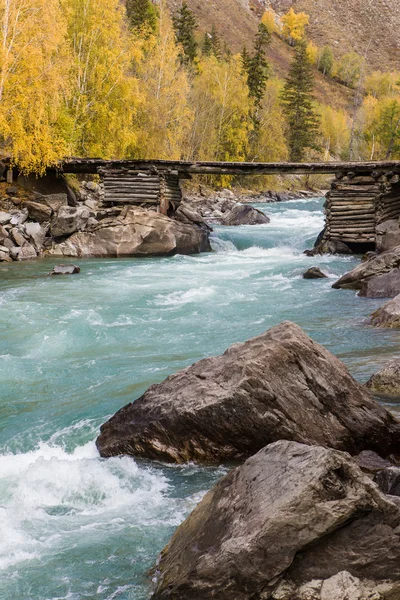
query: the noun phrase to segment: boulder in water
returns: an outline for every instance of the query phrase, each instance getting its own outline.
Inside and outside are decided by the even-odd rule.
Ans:
[[[120,211],[113,216],[107,216],[98,223],[95,230],[91,231],[77,232],[62,243],[54,245],[49,253],[56,256],[97,257],[148,256],[182,254],[194,254],[210,250],[208,231],[195,225],[184,224],[158,213],[135,207],[126,209],[125,214]]]
[[[293,440],[304,443],[328,446],[356,454],[369,448],[383,456],[400,451],[400,423],[371,397],[368,391],[351,377],[343,363],[321,346],[313,341],[297,326],[289,322],[285,322],[244,343],[233,345],[221,356],[204,359],[151,387],[137,400],[121,409],[103,426],[96,443],[101,455],[105,457],[124,454],[180,463],[189,461],[212,462],[242,461],[270,443],[282,439]]]
[[[400,590],[400,511],[359,468],[347,453],[282,440],[264,448],[217,483],[178,529],[163,552],[156,570],[157,585],[152,600],[217,600],[292,599],[342,600],[352,598],[367,600],[372,592]],[[355,596],[346,594],[352,589],[360,592]]]
[[[51,275],[63,275],[76,274],[80,273],[80,267],[76,265],[70,264],[61,264],[55,266],[50,274]]]
[[[371,391],[371,392],[380,394],[400,396],[400,359],[396,358],[389,361],[376,373],[369,380],[366,385]]]
[[[371,316],[371,325],[375,327],[390,328],[400,328],[400,294],[375,311]]]
[[[321,271],[322,270],[318,267],[312,267],[307,270],[307,271],[303,273],[303,278],[306,279],[316,279],[327,278],[327,275]]]
[[[231,210],[223,216],[221,223],[226,226],[255,225],[262,224],[266,224],[270,222],[270,219],[261,211],[251,206],[238,204]]]
[[[360,264],[351,271],[342,276],[338,281],[334,283],[332,287],[336,289],[342,288],[360,290],[364,287],[364,295],[367,295],[369,288],[364,286],[370,283],[370,279],[389,273],[395,269],[400,270],[400,245],[398,247],[371,258]],[[380,293],[393,294],[392,287],[393,283],[391,279],[385,280],[388,285],[386,292],[383,288],[383,280]],[[393,297],[390,295],[384,296],[380,295],[379,297]],[[397,273],[394,275],[397,277]]]

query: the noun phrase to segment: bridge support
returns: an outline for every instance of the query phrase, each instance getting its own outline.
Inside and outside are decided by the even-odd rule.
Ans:
[[[177,171],[160,172],[156,169],[146,170],[141,171],[128,169],[115,169],[101,168],[98,173],[103,177],[105,193],[103,202],[108,205],[129,204],[136,205],[148,208],[152,206],[157,207],[157,210],[163,214],[168,214],[176,211],[182,200],[182,194],[179,181],[179,175]]]
[[[326,227],[320,249],[328,251],[338,242],[346,243],[354,252],[369,246],[374,247],[376,242],[376,227],[381,223],[390,219],[397,219],[400,215],[400,178],[398,174],[390,173],[374,172],[360,175],[350,172],[337,174],[326,197],[325,211],[326,215]]]

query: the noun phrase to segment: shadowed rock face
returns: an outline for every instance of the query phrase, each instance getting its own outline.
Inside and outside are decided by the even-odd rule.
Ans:
[[[361,290],[360,295],[371,297],[393,297],[398,293],[397,290],[400,286],[400,245],[391,250],[370,258],[356,267],[351,271],[342,276],[332,287],[336,289],[342,288],[349,289]]]
[[[247,342],[232,346],[223,355],[202,360],[170,377],[161,383],[150,387],[139,399],[123,408],[101,427],[101,433],[96,442],[101,455],[105,457],[124,454],[180,463],[188,461],[209,462],[242,461],[270,443],[282,439],[331,447],[356,454],[366,449],[374,450],[382,456],[400,452],[400,424],[370,396],[366,389],[355,381],[341,362],[321,346],[313,341],[297,326],[288,321]]]
[[[138,208],[129,208],[125,215],[117,216],[101,220],[97,227],[90,231],[77,232],[63,242],[55,245],[49,253],[55,256],[90,257],[105,257],[140,256],[182,254],[193,254],[210,250],[208,238],[208,232],[194,225],[184,224],[157,213]]]
[[[307,446],[292,442],[280,441],[263,449],[217,483],[175,533],[162,555],[156,572],[158,581],[152,600],[236,600],[305,598],[339,600],[350,597],[342,593],[346,587],[371,588],[377,592],[384,582],[388,589],[395,589],[400,580],[400,509],[385,497],[347,454],[319,447]],[[313,582],[315,595],[304,597],[300,590],[308,586]],[[362,592],[353,598],[371,598]]]

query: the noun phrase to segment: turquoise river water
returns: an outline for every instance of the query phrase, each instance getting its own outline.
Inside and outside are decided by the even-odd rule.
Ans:
[[[269,225],[232,228],[217,227],[213,235],[214,252],[190,257],[113,260],[80,260],[81,275],[56,278],[47,276],[56,260],[0,265],[0,599],[5,600],[144,600],[150,597],[149,569],[175,529],[217,479],[226,472],[226,467],[166,466],[126,458],[100,459],[94,444],[100,424],[122,406],[138,397],[148,386],[203,357],[221,353],[233,342],[243,341],[288,318],[298,324],[346,363],[353,375],[363,383],[388,358],[400,355],[400,332],[375,330],[367,326],[364,318],[383,302],[358,298],[354,292],[332,290],[331,282],[358,263],[358,257],[306,257],[302,251],[311,245],[324,224],[321,198],[260,206],[272,219]],[[308,281],[301,278],[302,271],[317,263],[330,275],[326,280]],[[397,413],[400,404],[382,400]]]

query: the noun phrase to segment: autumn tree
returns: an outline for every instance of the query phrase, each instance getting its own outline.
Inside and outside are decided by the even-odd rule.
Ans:
[[[146,43],[146,52],[144,57],[135,63],[135,72],[144,96],[138,115],[136,123],[138,130],[138,144],[135,156],[142,158],[151,158],[180,159],[184,151],[183,146],[192,121],[192,112],[188,105],[188,99],[190,88],[186,72],[180,60],[180,47],[176,45],[174,30],[171,18],[166,3],[161,1],[159,11],[159,21],[157,31]]]
[[[197,55],[197,43],[195,37],[195,32],[198,27],[195,16],[188,6],[187,2],[183,2],[181,7],[174,16],[173,21],[177,42],[182,46],[182,52],[180,56],[182,63],[189,65],[194,63]]]
[[[364,60],[360,55],[355,52],[351,52],[342,56],[337,66],[336,72],[336,76],[339,81],[345,85],[351,88],[355,88],[360,78]]]
[[[350,137],[350,129],[349,118],[345,111],[326,105],[321,105],[317,108],[320,119],[319,144],[324,152],[324,159],[329,160],[332,156],[338,159],[342,159],[346,158],[346,153],[348,148]]]
[[[396,98],[387,98],[380,101],[377,108],[377,114],[370,131],[375,137],[381,148],[381,154],[380,158],[387,160],[394,158],[398,158],[400,153],[400,100]]]
[[[62,0],[68,22],[68,39],[73,60],[70,76],[73,89],[67,103],[68,111],[74,125],[76,154],[84,156],[98,156],[106,158],[124,157],[130,153],[136,142],[136,137],[133,123],[140,101],[140,95],[136,79],[130,75],[132,59],[132,43],[125,21],[125,11],[119,0]]]
[[[318,64],[318,68],[320,72],[327,76],[331,76],[333,71],[334,65],[334,56],[333,51],[331,47],[326,44],[322,49],[319,57]]]
[[[283,27],[282,30],[282,35],[288,40],[291,45],[294,45],[305,37],[305,33],[306,27],[309,23],[309,16],[303,12],[297,13],[296,14],[292,6],[287,13],[281,19]]]
[[[300,161],[304,159],[306,149],[312,148],[316,148],[316,139],[319,128],[319,121],[314,108],[314,99],[313,94],[314,80],[312,68],[311,64],[307,55],[307,42],[302,40],[295,46],[295,56],[288,75],[286,79],[282,95],[282,101],[288,125],[288,143],[290,150],[290,157],[292,161]]]
[[[69,84],[68,71],[70,63],[65,43],[66,23],[57,0],[0,0],[0,144],[4,153],[10,155],[20,170],[25,173],[34,172],[41,174],[47,166],[53,165],[70,150],[67,140],[71,125],[63,112],[63,97],[69,93]]]
[[[266,28],[270,34],[271,35],[279,31],[278,22],[279,22],[277,16],[275,12],[272,8],[270,8],[266,11],[265,11],[262,17],[261,21],[262,23]]]
[[[216,57],[212,56],[199,61],[199,75],[194,79],[191,101],[194,116],[191,133],[188,142],[187,157],[192,159],[207,160],[237,161],[245,160],[248,150],[248,133],[251,126],[250,115],[250,106],[245,76],[243,74],[239,57],[233,57],[229,60],[219,62]]]
[[[126,9],[130,27],[135,30],[143,30],[155,31],[157,23],[157,9],[151,0],[126,0]]]

